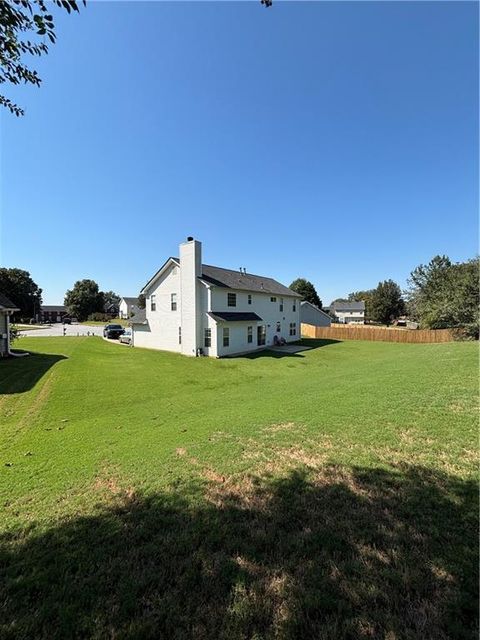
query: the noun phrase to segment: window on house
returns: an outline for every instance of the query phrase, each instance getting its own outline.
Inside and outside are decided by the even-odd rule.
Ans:
[[[204,333],[204,345],[206,348],[211,347],[211,328],[205,328]]]
[[[236,307],[237,295],[234,293],[228,293],[227,296],[227,305],[230,307]]]
[[[277,298],[275,297],[271,297],[270,300],[272,302],[276,302]]]
[[[296,300],[294,300],[293,303],[293,312],[296,312]]]
[[[253,341],[253,328],[252,326],[248,326],[247,329],[247,343],[252,343]]]
[[[279,311],[282,312],[283,312],[284,308],[284,299],[282,298],[280,298]]]
[[[182,341],[181,329],[181,326],[179,326],[178,331],[178,341],[180,345]]]
[[[250,294],[248,294],[248,304],[251,305],[252,303],[252,295]]]
[[[151,311],[156,311],[156,295],[154,294],[152,294],[150,298],[150,301]]]
[[[295,336],[296,334],[296,324],[297,323],[293,322],[289,324],[291,325],[290,326],[289,335],[291,336]]]
[[[276,324],[276,332],[280,332],[281,330],[281,323],[278,321]]]
[[[177,309],[177,295],[176,293],[172,293],[171,296],[171,309],[172,311],[176,311]]]
[[[258,326],[257,327],[257,342],[258,346],[260,346],[265,345],[266,339],[266,326],[264,325],[260,325]]]
[[[224,347],[228,347],[229,345],[229,328],[223,328],[223,345]]]

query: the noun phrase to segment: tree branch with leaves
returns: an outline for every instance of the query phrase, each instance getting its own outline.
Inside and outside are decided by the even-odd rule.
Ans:
[[[54,18],[47,7],[46,0],[0,0],[0,84],[8,83],[12,85],[29,84],[39,87],[42,81],[37,72],[26,64],[25,57],[30,56],[39,57],[48,53],[49,45],[56,43],[56,38]],[[20,116],[24,115],[24,110],[9,98],[2,94],[0,96],[0,104],[10,110],[13,115]],[[51,0],[54,5],[65,10],[69,13],[79,11],[77,0]]]

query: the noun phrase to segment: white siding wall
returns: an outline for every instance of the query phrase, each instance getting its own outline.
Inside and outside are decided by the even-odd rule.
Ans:
[[[146,293],[146,311],[147,325],[134,325],[134,346],[145,347],[170,351],[182,351],[178,339],[178,329],[181,324],[181,306],[180,273],[178,267],[170,267],[153,285]],[[171,311],[171,293],[177,293],[177,311]],[[155,298],[156,311],[151,310],[152,294]]]
[[[301,305],[301,322],[315,326],[326,327],[331,326],[331,320],[327,314],[316,308],[310,304],[306,303],[306,304]]]
[[[280,304],[282,296],[260,293],[252,293],[252,304],[248,305],[248,292],[218,287],[213,287],[211,295],[211,311],[248,312],[255,312],[263,321],[218,323],[217,330],[217,356],[233,355],[234,354],[257,349],[257,325],[266,325],[266,346],[273,345],[274,336],[283,337],[288,343],[300,339],[300,299],[287,296],[283,296],[283,311],[280,311]],[[230,328],[230,343],[228,347],[223,346],[223,326]],[[228,307],[228,292],[237,294],[237,307]],[[247,326],[253,326],[253,343],[249,344],[247,340]],[[290,336],[290,322],[296,323],[296,335]],[[280,322],[280,332],[276,331],[277,322]],[[271,302],[271,297],[275,297],[277,302]],[[296,311],[292,311],[295,301]]]
[[[364,311],[355,311],[349,312],[335,311],[335,315],[336,315],[340,322],[351,323],[349,322],[364,323]]]

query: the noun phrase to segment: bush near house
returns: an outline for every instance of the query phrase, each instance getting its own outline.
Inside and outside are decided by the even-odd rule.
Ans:
[[[122,347],[96,338],[22,338],[30,357],[0,363],[2,438],[0,442],[0,538],[2,563],[0,636],[7,638],[172,638],[296,640],[302,638],[343,640],[362,637],[419,640],[476,640],[478,599],[477,350],[473,342],[419,345],[327,340],[308,341],[315,349],[291,356],[270,352],[231,359],[189,358],[174,354]]]

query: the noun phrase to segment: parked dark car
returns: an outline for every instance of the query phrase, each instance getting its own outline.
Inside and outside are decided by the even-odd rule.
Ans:
[[[103,336],[110,339],[117,339],[123,334],[125,330],[121,325],[117,324],[109,324],[104,327]]]
[[[67,317],[65,316],[62,321],[62,322],[64,325],[67,324],[71,324],[71,322],[72,322],[70,317]]]

